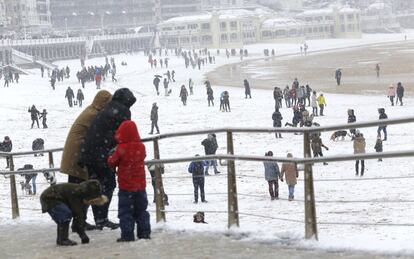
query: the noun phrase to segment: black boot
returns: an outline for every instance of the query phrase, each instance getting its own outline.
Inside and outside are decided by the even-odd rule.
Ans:
[[[96,225],[96,228],[100,230],[103,230],[104,227],[108,228],[112,230],[119,228],[119,224],[111,222],[112,221],[107,220],[101,223],[97,223]]]
[[[61,223],[57,225],[57,240],[56,242],[58,246],[73,246],[78,244],[68,238],[69,234],[69,226],[70,222],[64,222],[66,223]]]

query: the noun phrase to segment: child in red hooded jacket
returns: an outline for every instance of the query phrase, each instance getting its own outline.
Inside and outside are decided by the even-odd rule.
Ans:
[[[150,225],[150,216],[147,210],[148,203],[146,191],[146,181],[144,160],[146,156],[145,146],[141,141],[136,124],[132,121],[128,120],[123,122],[116,131],[115,138],[117,145],[113,154],[108,157],[108,165],[111,167],[118,167],[117,173],[119,189],[118,218],[120,219],[121,237],[116,242],[135,241],[134,235],[135,221],[137,224],[137,235],[139,239],[150,239],[151,228]]]

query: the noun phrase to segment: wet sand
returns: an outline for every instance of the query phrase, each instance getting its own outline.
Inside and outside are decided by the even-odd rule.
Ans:
[[[384,94],[391,83],[395,85],[401,81],[408,95],[413,95],[413,90],[408,87],[414,84],[414,41],[389,44],[375,44],[368,46],[310,54],[306,56],[295,55],[247,61],[236,64],[226,65],[208,74],[207,78],[215,85],[243,87],[243,79],[248,79],[252,88],[272,89],[276,86],[281,87],[292,84],[294,77],[298,78],[301,85],[309,84],[315,90],[333,93],[362,94]],[[342,85],[337,87],[334,75],[337,68],[342,68]],[[380,77],[377,78],[375,69],[376,63],[380,63]]]

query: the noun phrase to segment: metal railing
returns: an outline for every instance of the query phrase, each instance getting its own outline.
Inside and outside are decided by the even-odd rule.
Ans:
[[[287,162],[304,165],[304,195],[305,199],[303,201],[305,209],[305,237],[308,239],[313,238],[318,239],[316,215],[315,202],[313,172],[313,164],[318,163],[373,159],[383,158],[414,157],[414,150],[396,151],[391,152],[345,155],[331,156],[312,158],[310,145],[311,141],[310,137],[312,133],[361,128],[409,123],[414,123],[414,117],[406,117],[406,118],[379,120],[358,123],[344,124],[320,127],[286,128],[222,128],[161,134],[148,138],[143,138],[142,142],[153,142],[154,160],[146,161],[147,165],[156,164],[165,164],[218,159],[227,161],[227,167],[228,227],[234,226],[239,226],[239,215],[259,216],[251,213],[241,213],[238,209],[238,205],[235,160],[263,162],[267,161],[280,162]],[[304,157],[294,157],[296,158],[241,155],[234,155],[233,137],[233,133],[298,133],[303,134],[303,143]],[[162,159],[160,157],[159,141],[165,139],[176,137],[180,137],[209,134],[207,133],[226,133],[227,139],[227,154],[223,154]],[[53,149],[37,151],[17,152],[10,153],[0,152],[0,157],[8,157],[10,162],[10,171],[0,171],[0,175],[9,175],[10,179],[12,206],[12,215],[14,219],[19,216],[19,212],[14,174],[25,174],[54,171],[59,171],[59,168],[55,168],[53,162],[53,153],[62,152],[62,148]],[[14,157],[39,153],[49,153],[49,168],[35,170],[15,171],[13,161]],[[166,221],[166,212],[163,198],[164,194],[163,179],[160,168],[156,166],[155,168],[156,190],[155,194],[156,206],[156,222]],[[323,222],[320,224],[333,224],[329,222]],[[363,225],[369,225],[369,223]]]

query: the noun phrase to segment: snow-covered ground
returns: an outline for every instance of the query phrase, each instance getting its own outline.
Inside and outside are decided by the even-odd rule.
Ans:
[[[228,126],[240,126],[253,127],[272,126],[271,116],[274,108],[272,91],[252,89],[252,99],[244,99],[244,89],[214,86],[216,106],[208,108],[203,80],[203,76],[221,65],[239,61],[238,56],[227,60],[222,51],[215,64],[204,67],[201,71],[184,68],[182,59],[170,56],[170,70],[175,69],[177,82],[171,84],[172,96],[156,96],[152,81],[154,74],[163,74],[168,69],[151,69],[143,54],[115,56],[118,73],[118,83],[105,82],[102,87],[112,92],[121,87],[129,87],[139,100],[132,108],[132,117],[137,123],[142,137],[148,136],[150,125],[149,115],[152,103],[157,101],[159,108],[159,124],[161,133]],[[240,227],[232,237],[250,242],[265,242],[270,245],[288,244],[293,247],[333,250],[362,250],[386,253],[413,255],[414,227],[406,226],[391,227],[381,226],[319,224],[319,242],[304,241],[304,224],[282,220],[289,219],[304,221],[302,174],[295,192],[296,202],[287,202],[287,185],[280,182],[280,201],[269,201],[262,163],[238,161],[236,165],[240,212],[266,215],[268,219],[240,214]],[[314,166],[318,222],[323,223],[412,223],[414,212],[412,186],[414,182],[414,175],[410,170],[414,164],[411,158],[385,160],[381,163],[366,160],[366,175],[362,179],[354,177],[354,162],[331,163],[326,166],[318,165]],[[67,87],[71,86],[75,92],[80,86],[73,75],[81,68],[79,60],[56,62],[61,66],[70,65],[72,77],[68,80],[58,83],[55,91],[51,90],[48,79],[40,77],[40,71],[33,69],[33,75],[22,76],[19,85],[13,84],[8,88],[0,87],[0,136],[10,135],[14,145],[13,151],[31,150],[31,141],[39,137],[46,139],[45,148],[62,147],[71,124],[81,111],[79,107],[69,108],[64,96]],[[155,228],[154,243],[161,245],[168,240],[162,232],[186,235],[191,232],[200,233],[210,233],[213,240],[227,233],[227,190],[226,167],[220,167],[222,175],[206,177],[206,194],[207,204],[193,204],[191,175],[187,173],[187,164],[165,165],[164,186],[170,200],[168,210],[189,212],[167,212],[167,224],[155,226],[154,204],[150,203],[151,219]],[[25,196],[19,189],[20,220],[11,220],[9,179],[0,178],[0,244],[5,247],[5,257],[10,257],[14,248],[18,257],[54,257],[55,228],[48,215],[41,214],[38,196]],[[378,119],[377,108],[384,107],[390,119],[414,114],[412,107],[413,99],[405,99],[405,106],[391,107],[385,96],[332,95],[328,94],[326,116],[314,119],[322,125],[327,125],[347,122],[347,108],[354,108],[358,121]],[[275,139],[273,134],[235,134],[235,154],[262,155],[271,149],[277,156],[285,156],[288,151],[302,157],[302,136],[284,134],[282,139]],[[204,153],[201,142],[205,136],[160,140],[161,158],[170,158]],[[339,39],[307,42],[311,51],[403,40],[404,35],[371,35],[358,39],[349,40]],[[412,125],[389,126],[389,139],[384,144],[384,151],[414,149]],[[101,236],[98,231],[91,234],[91,244],[82,250],[96,257],[113,257],[104,249],[93,250],[93,245],[102,249],[102,242],[111,247],[120,231],[104,231]],[[48,110],[48,129],[30,129],[30,114],[26,111],[32,104]],[[278,54],[296,54],[300,48],[297,44],[247,46],[251,59],[261,57],[263,47],[275,48]],[[330,149],[324,155],[353,154],[352,143],[349,138],[345,141],[331,142],[327,133],[322,135],[325,143]],[[190,77],[195,81],[195,94],[189,97],[187,106],[183,106],[178,96],[180,85],[187,84]],[[27,156],[14,161],[17,169],[30,162],[37,168],[47,167],[47,156],[38,158]],[[219,112],[219,94],[225,90],[229,90],[232,113]],[[367,152],[374,152],[376,128],[361,129],[367,140]],[[89,82],[84,90],[85,105],[90,103],[96,92],[94,84]],[[192,223],[192,212],[205,211],[208,225]],[[225,134],[218,134],[219,153],[226,153]],[[110,217],[116,221],[117,201],[116,195],[111,205]],[[64,257],[79,257],[77,250],[61,249]],[[290,109],[282,108],[283,122],[291,121],[292,113]],[[48,186],[39,174],[38,179],[38,194]],[[126,249],[142,246],[142,242],[115,246]],[[87,65],[104,64],[104,58],[87,60]],[[147,146],[148,159],[152,159],[152,146],[149,142]],[[149,199],[152,200],[152,188],[148,180]],[[66,181],[66,176],[58,175],[59,182]],[[61,157],[55,157],[55,164],[59,165]],[[235,82],[235,86],[242,86],[243,77],[239,82]],[[129,66],[120,66],[121,61],[126,61]],[[282,84],[290,83],[292,79],[288,78]],[[400,179],[389,179],[389,177],[408,177]],[[330,179],[343,179],[343,181],[326,181]],[[42,248],[51,253],[38,252]],[[261,249],[258,244],[250,249]],[[408,34],[410,40],[414,35]]]

